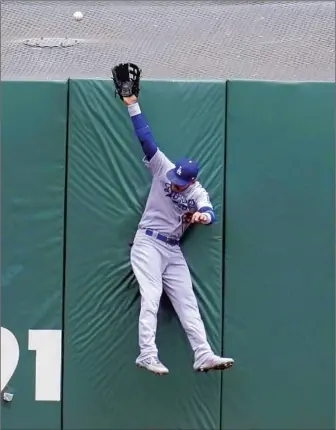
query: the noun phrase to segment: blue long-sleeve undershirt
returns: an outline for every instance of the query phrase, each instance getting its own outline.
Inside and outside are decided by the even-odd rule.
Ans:
[[[149,126],[145,119],[143,114],[141,112],[140,114],[132,116],[131,117],[135,133],[141,144],[144,153],[149,162],[153,156],[154,156],[158,149],[151,131]]]
[[[205,206],[199,209],[200,214],[201,213],[209,213],[209,214],[211,218],[210,224],[212,224],[214,223],[216,219],[215,214],[212,208],[207,206]]]

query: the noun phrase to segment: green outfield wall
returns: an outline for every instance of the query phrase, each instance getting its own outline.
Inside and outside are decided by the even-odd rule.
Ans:
[[[136,368],[140,293],[129,262],[130,246],[150,188],[151,177],[142,162],[142,150],[133,133],[127,110],[115,95],[111,80],[71,80],[62,82],[1,82],[2,193],[1,380],[2,396],[13,400],[2,402],[2,429],[7,430],[55,429],[238,430],[273,430],[334,429],[335,404],[334,389],[335,345],[334,317],[335,249],[334,83],[287,83],[254,81],[196,82],[143,81],[139,101],[161,150],[174,161],[181,156],[197,157],[201,166],[200,181],[210,193],[217,217],[215,225],[190,229],[182,243],[210,343],[216,353],[234,357],[235,367],[223,373],[194,374],[191,348],[168,299],[164,295],[159,312],[158,345],[162,359],[171,373],[162,379]]]

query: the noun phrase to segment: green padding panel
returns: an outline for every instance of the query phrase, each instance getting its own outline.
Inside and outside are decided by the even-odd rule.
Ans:
[[[254,429],[334,429],[334,301],[334,156],[334,83],[304,83],[300,84],[248,82],[228,82],[226,233],[224,350],[236,359],[235,368],[224,376],[222,404],[223,428],[231,430]]]
[[[19,362],[6,390],[14,394],[13,402],[2,405],[2,429],[59,429],[61,418],[60,395],[55,399],[55,392],[60,394],[60,344],[62,324],[62,296],[64,202],[67,108],[67,82],[2,82],[1,87],[2,128],[1,133],[2,206],[1,247],[2,278],[1,291],[2,327],[13,333],[19,343]],[[6,363],[2,363],[2,372],[14,363],[17,350],[10,351],[7,331],[2,328],[1,343]],[[29,348],[38,348],[38,365],[35,351]],[[53,330],[37,334],[36,330]],[[29,342],[29,330],[34,330]]]
[[[191,350],[175,316],[166,308],[162,308],[159,318],[158,344],[162,360],[170,367],[169,377],[159,378],[135,367],[135,360],[138,354],[137,326],[140,301],[137,287],[129,261],[129,246],[141,215],[150,185],[150,174],[142,163],[142,150],[133,133],[132,125],[126,109],[119,99],[114,97],[112,81],[75,80],[70,82],[69,188],[67,250],[65,375],[64,390],[64,429],[202,429],[219,428],[220,408],[220,374],[199,375],[193,372]],[[221,348],[222,268],[222,210],[223,178],[225,83],[200,83],[144,82],[140,96],[141,105],[161,149],[174,160],[179,156],[189,155],[199,158],[203,168],[200,178],[211,194],[219,220],[215,226],[197,228],[188,235],[184,248],[190,267],[211,344],[219,354]]]

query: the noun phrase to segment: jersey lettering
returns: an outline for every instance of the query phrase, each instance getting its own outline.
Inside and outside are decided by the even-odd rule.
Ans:
[[[170,183],[166,183],[164,189],[166,197],[169,197],[176,206],[180,209],[184,211],[189,211],[196,210],[196,203],[194,199],[186,199],[181,193],[173,192],[172,192]]]

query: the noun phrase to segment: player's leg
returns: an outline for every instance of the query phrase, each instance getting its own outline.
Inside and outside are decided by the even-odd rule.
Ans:
[[[163,280],[164,288],[173,306],[186,333],[192,349],[194,353],[195,360],[212,355],[212,351],[207,339],[206,333],[203,321],[201,317],[196,297],[193,290],[191,279],[188,267],[182,255],[174,253],[171,257],[169,262],[163,274]]]
[[[212,350],[208,342],[203,321],[201,317],[196,297],[192,285],[190,273],[186,262],[180,249],[178,252],[174,252],[163,274],[163,278],[164,288],[171,301],[173,306],[186,333],[189,341],[194,353],[194,367],[195,371],[223,370],[232,366],[233,362],[232,358],[223,358],[215,355]]]
[[[133,271],[138,282],[141,296],[141,306],[139,318],[139,342],[140,354],[136,361],[137,365],[158,374],[166,374],[169,370],[158,360],[158,352],[155,340],[157,328],[157,317],[162,291],[162,257],[159,250],[155,246],[150,238],[144,237],[137,237],[135,240],[131,249],[131,263]]]

